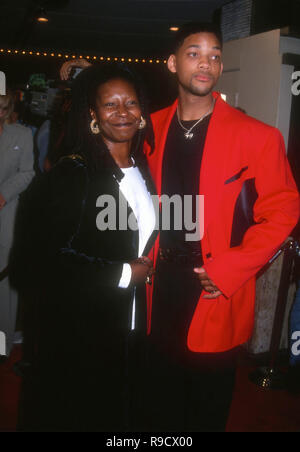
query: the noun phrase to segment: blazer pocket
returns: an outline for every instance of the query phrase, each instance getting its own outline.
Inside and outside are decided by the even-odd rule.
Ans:
[[[236,174],[230,178],[225,181],[224,185],[230,184],[231,183],[239,179],[242,175],[248,168],[248,166],[244,167]]]

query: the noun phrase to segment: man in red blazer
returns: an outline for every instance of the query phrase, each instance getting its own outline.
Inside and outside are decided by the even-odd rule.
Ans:
[[[286,156],[283,138],[278,130],[248,116],[227,104],[213,89],[222,73],[222,36],[211,24],[189,24],[180,30],[175,41],[175,49],[168,61],[168,69],[177,76],[179,96],[173,105],[152,115],[157,149],[151,154],[146,147],[149,165],[159,195],[192,196],[196,207],[197,195],[204,195],[204,235],[201,241],[186,241],[186,230],[177,231],[174,221],[168,231],[162,230],[151,254],[156,270],[152,286],[148,286],[148,330],[151,343],[148,413],[148,426],[154,430],[165,431],[224,431],[232,398],[237,354],[240,346],[250,338],[254,322],[255,276],[274,254],[292,231],[299,217],[299,198]]]

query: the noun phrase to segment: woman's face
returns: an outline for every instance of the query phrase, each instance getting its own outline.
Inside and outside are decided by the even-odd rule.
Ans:
[[[136,92],[132,84],[122,79],[113,79],[101,85],[97,90],[96,109],[91,112],[92,118],[96,120],[99,125],[100,131],[104,139],[114,143],[130,142],[138,130],[141,119],[141,110]]]

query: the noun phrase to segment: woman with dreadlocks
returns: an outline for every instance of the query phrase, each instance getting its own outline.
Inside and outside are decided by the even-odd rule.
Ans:
[[[26,401],[20,428],[25,430],[62,431],[123,431],[138,428],[132,419],[139,417],[135,403],[140,398],[138,391],[143,382],[140,354],[142,339],[146,333],[144,298],[139,294],[145,290],[145,282],[151,283],[152,262],[146,257],[154,241],[156,218],[151,196],[154,192],[142,150],[144,140],[153,141],[151,123],[141,83],[128,69],[120,67],[92,67],[81,73],[74,82],[72,89],[72,106],[63,145],[67,153],[43,178],[38,190],[31,188],[41,199],[39,207],[35,204],[33,211],[38,214],[38,222],[30,221],[30,227],[35,229],[35,250],[31,249],[30,272],[35,274],[35,285],[39,281],[38,325],[37,354],[34,361],[34,377],[27,410]]]

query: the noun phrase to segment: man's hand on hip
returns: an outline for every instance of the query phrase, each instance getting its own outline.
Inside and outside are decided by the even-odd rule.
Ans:
[[[209,293],[203,296],[203,298],[208,299],[215,299],[221,295],[222,295],[222,293],[215,285],[212,280],[211,280],[203,267],[200,268],[194,268],[194,272],[197,273],[202,286],[205,291]]]

